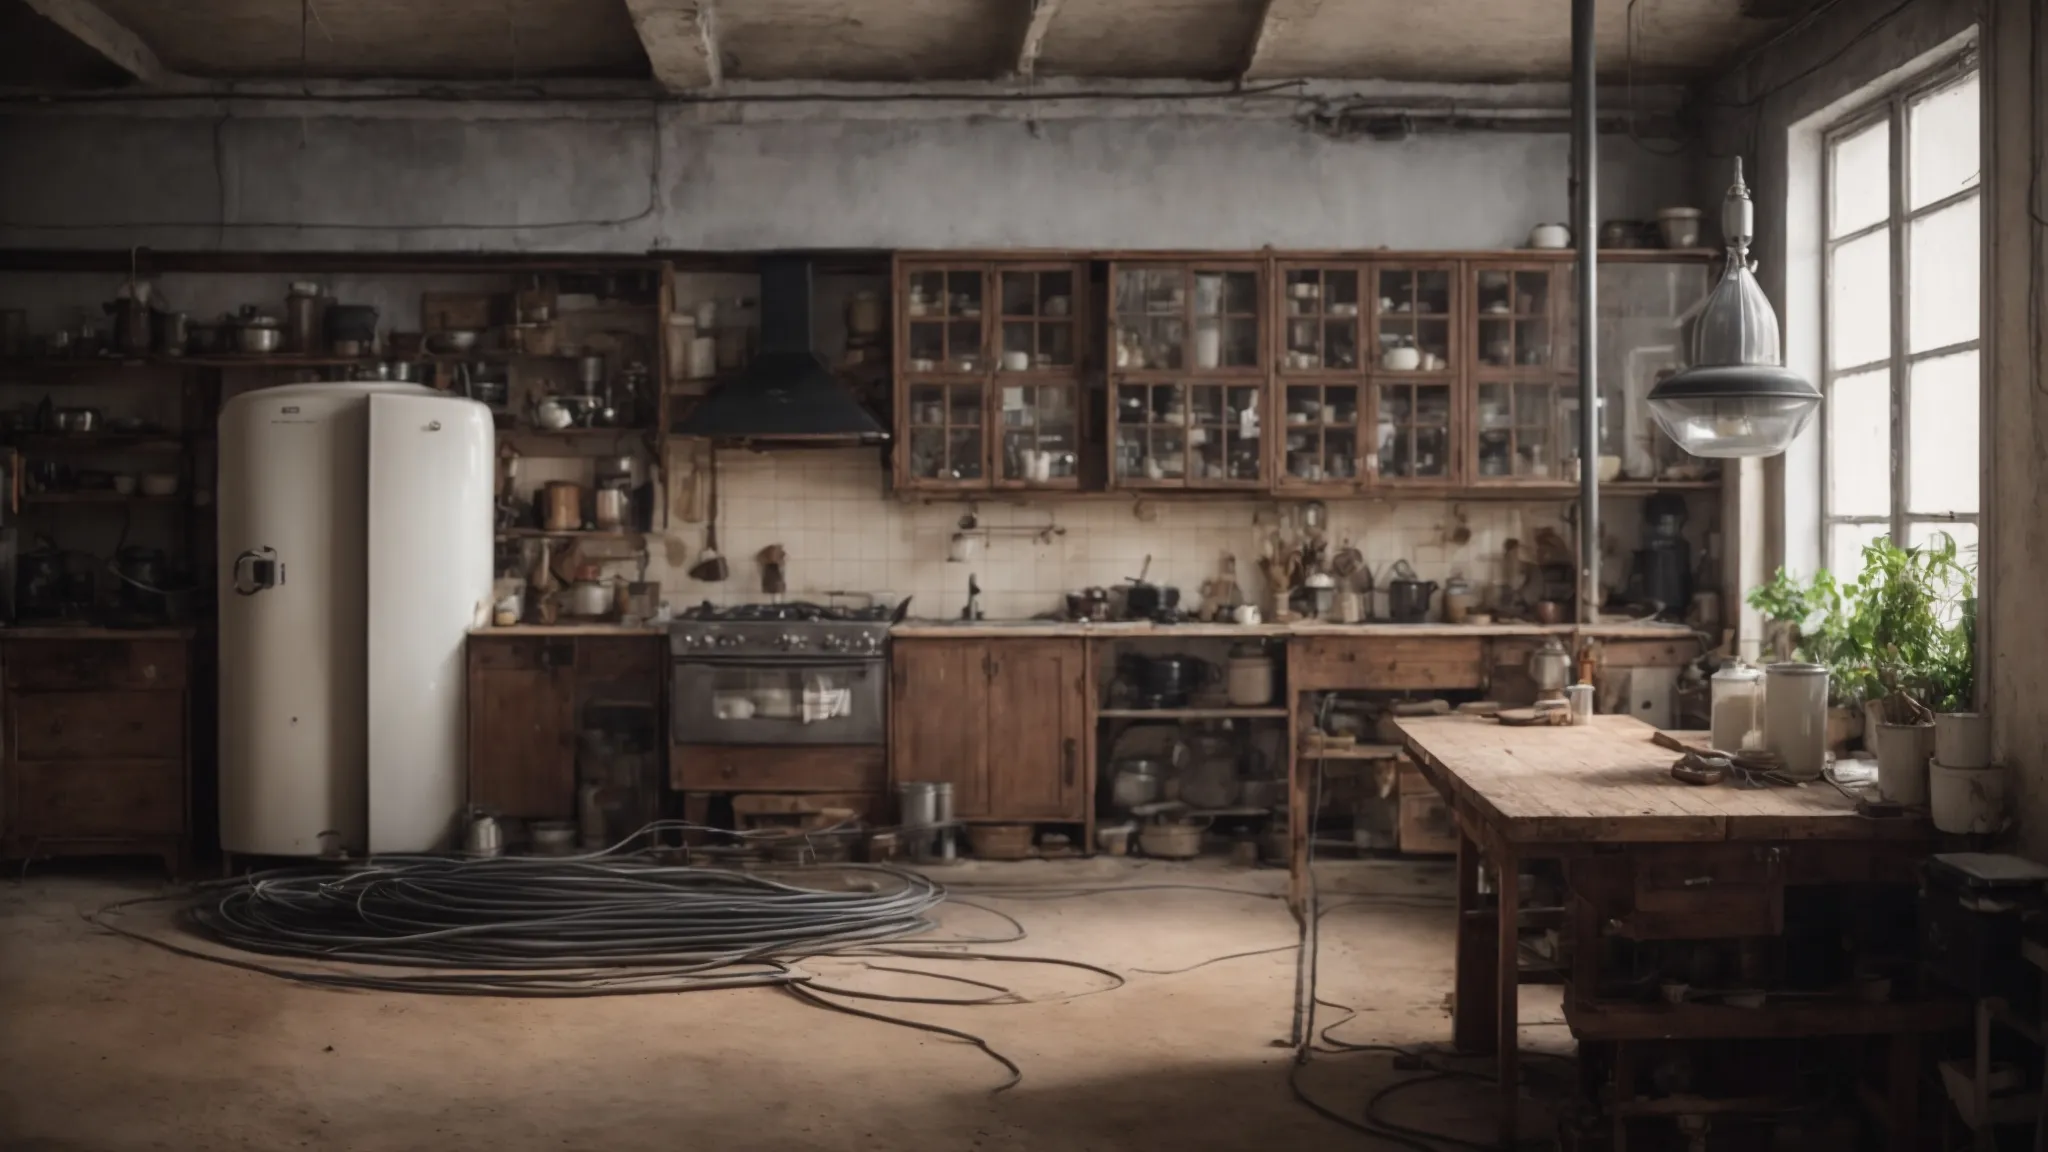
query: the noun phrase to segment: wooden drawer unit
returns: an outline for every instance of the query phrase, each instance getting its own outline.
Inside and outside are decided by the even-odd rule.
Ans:
[[[883,792],[887,786],[887,754],[885,746],[755,747],[688,745],[671,748],[671,787],[688,791],[725,792],[801,792],[848,793]]]
[[[61,640],[7,640],[0,663],[8,690],[63,691],[92,689],[181,690],[186,686],[185,645],[180,641],[109,641],[86,643]]]
[[[1486,686],[1484,640],[1474,637],[1342,637],[1316,636],[1294,641],[1290,667],[1293,685],[1298,688],[1373,689],[1477,689]]]
[[[9,715],[13,732],[11,756],[23,761],[65,761],[119,759],[182,759],[185,751],[184,700],[182,692],[80,691],[15,695],[11,700]]]
[[[147,761],[22,762],[15,765],[15,785],[12,807],[24,828],[33,828],[39,837],[81,837],[173,836],[183,834],[185,801],[182,765],[177,760]]]

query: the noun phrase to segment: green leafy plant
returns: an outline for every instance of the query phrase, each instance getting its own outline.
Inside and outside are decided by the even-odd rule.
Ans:
[[[1861,702],[1873,686],[1865,653],[1850,627],[1856,607],[1856,585],[1841,585],[1827,569],[1818,570],[1807,583],[1797,582],[1782,567],[1771,581],[1752,590],[1746,602],[1766,618],[1772,635],[1768,641],[1778,658],[1819,664],[1829,669],[1829,703],[1835,706],[1851,706]]]

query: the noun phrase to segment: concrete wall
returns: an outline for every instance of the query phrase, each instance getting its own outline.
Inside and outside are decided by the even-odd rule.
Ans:
[[[1338,140],[1299,127],[1296,101],[1148,102],[1131,101],[1013,106],[805,103],[731,105],[557,104],[309,103],[70,105],[0,115],[0,247],[119,247],[136,244],[185,249],[640,251],[666,249],[1017,247],[1174,248],[1495,247],[1519,245],[1533,223],[1567,219],[1567,137],[1554,131],[1426,133],[1404,141]],[[1689,157],[1662,157],[1619,138],[1602,145],[1601,194],[1608,215],[1645,216],[1684,197],[1695,181]],[[1478,100],[1493,89],[1454,89]]]
[[[1987,202],[1986,334],[1988,402],[1984,407],[1988,476],[1980,537],[1986,620],[1979,666],[1988,683],[1981,691],[1992,714],[1995,753],[2014,770],[2021,850],[2036,859],[2048,859],[2048,710],[2042,709],[2040,693],[2048,681],[2048,602],[2040,594],[2048,564],[2048,523],[2040,499],[2048,487],[2048,397],[2042,389],[2048,354],[2042,340],[2043,284],[2048,282],[2048,211],[2037,199],[2043,135],[2048,131],[2041,95],[2048,80],[2042,45],[2048,38],[2048,21],[2038,0],[1986,0],[1984,87],[1987,97],[1985,179]]]

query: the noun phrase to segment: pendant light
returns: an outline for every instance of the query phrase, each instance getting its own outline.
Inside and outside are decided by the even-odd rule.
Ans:
[[[1768,456],[1783,452],[1808,424],[1821,404],[1821,395],[1811,383],[1783,366],[1780,330],[1775,313],[1756,280],[1748,254],[1755,212],[1737,157],[1733,182],[1724,205],[1723,228],[1727,248],[1724,272],[1699,312],[1692,344],[1692,365],[1658,383],[1648,395],[1648,405],[1657,424],[1682,448],[1695,456],[1721,458]]]

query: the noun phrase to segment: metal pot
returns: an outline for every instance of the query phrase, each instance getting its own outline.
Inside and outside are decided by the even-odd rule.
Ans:
[[[1438,587],[1435,582],[1412,579],[1396,579],[1389,582],[1388,587],[1390,619],[1398,623],[1422,623],[1427,619],[1431,599]]]
[[[1138,758],[1118,761],[1114,766],[1111,788],[1112,806],[1126,810],[1159,800],[1167,767],[1163,762],[1153,759]]]
[[[1169,859],[1192,859],[1200,854],[1203,834],[1207,825],[1206,821],[1174,821],[1148,823],[1140,831],[1139,839],[1141,847],[1146,856]]]
[[[617,531],[623,527],[629,506],[629,494],[625,489],[617,487],[604,487],[596,490],[593,495],[593,515],[597,528],[602,531]]]
[[[1180,593],[1178,587],[1154,585],[1140,581],[1132,584],[1126,593],[1126,614],[1134,618],[1149,618],[1178,607]]]
[[[278,320],[273,317],[245,314],[235,332],[236,350],[245,354],[268,354],[277,352],[283,344],[283,330]]]

